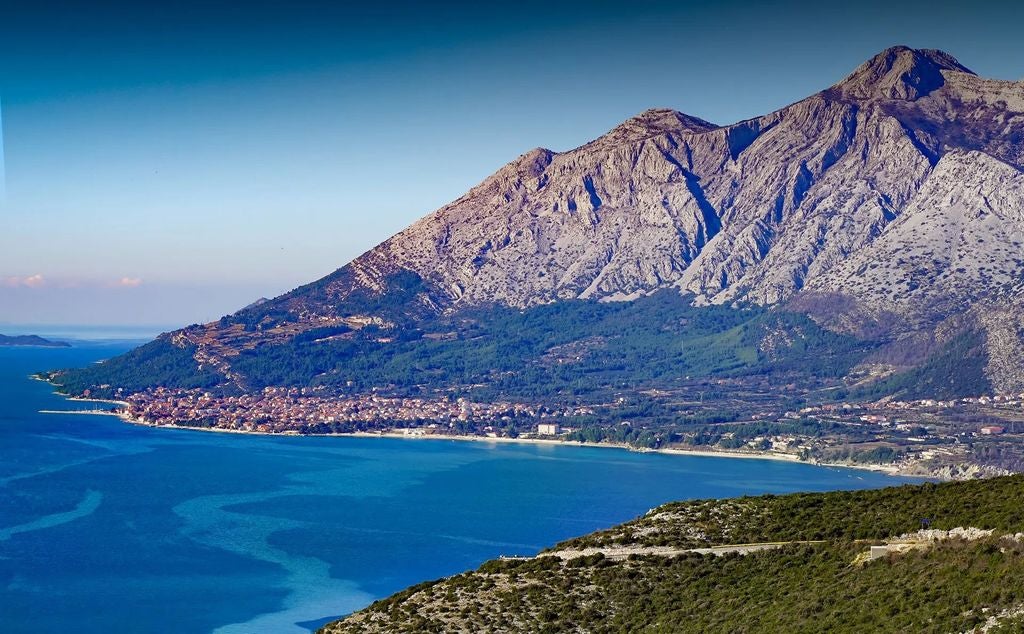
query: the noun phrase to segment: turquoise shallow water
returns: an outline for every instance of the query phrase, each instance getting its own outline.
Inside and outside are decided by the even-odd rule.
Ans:
[[[224,633],[301,632],[419,581],[463,571],[501,554],[530,554],[551,543],[627,520],[662,502],[685,498],[881,486],[904,481],[872,473],[769,461],[640,454],[609,449],[387,439],[264,437],[141,428],[104,416],[39,414],[39,409],[91,409],[94,405],[64,401],[28,374],[43,369],[85,364],[121,351],[127,346],[91,344],[69,349],[0,348],[0,632],[213,632]]]

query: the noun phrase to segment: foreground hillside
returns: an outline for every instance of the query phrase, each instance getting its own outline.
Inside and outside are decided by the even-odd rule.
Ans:
[[[1024,475],[978,481],[901,487],[878,490],[698,501],[667,504],[630,523],[561,544],[535,558],[490,561],[475,571],[416,586],[323,628],[323,632],[786,632],[1019,632],[1024,626],[1024,509]],[[866,556],[872,545],[891,544],[876,560]],[[931,523],[927,530],[920,530],[924,517]]]

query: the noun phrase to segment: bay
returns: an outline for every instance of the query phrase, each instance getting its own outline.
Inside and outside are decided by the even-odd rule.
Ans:
[[[630,519],[663,502],[679,499],[877,487],[907,482],[884,474],[773,461],[634,453],[615,449],[437,440],[233,435],[131,426],[112,416],[44,414],[39,410],[95,409],[97,404],[65,400],[29,374],[45,369],[84,365],[129,349],[127,343],[78,342],[70,349],[0,348],[0,632],[210,632],[225,633],[303,632],[410,585],[469,569],[495,556],[531,554],[555,542]]]

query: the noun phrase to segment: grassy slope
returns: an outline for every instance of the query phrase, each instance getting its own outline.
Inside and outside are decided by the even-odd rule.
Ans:
[[[648,632],[963,632],[980,625],[991,614],[1024,604],[1024,545],[995,537],[975,542],[948,541],[928,550],[898,555],[856,566],[853,561],[868,545],[853,539],[869,539],[916,530],[921,517],[933,517],[935,527],[973,526],[996,529],[996,535],[1024,530],[1024,475],[991,480],[866,491],[689,502],[666,505],[624,526],[569,542],[575,546],[620,543],[695,545],[797,539],[827,539],[826,544],[798,545],[748,555],[645,557],[613,562],[600,555],[563,562],[551,556],[524,561],[492,561],[475,571],[420,585],[379,602],[343,621],[327,626],[326,632],[403,631]]]

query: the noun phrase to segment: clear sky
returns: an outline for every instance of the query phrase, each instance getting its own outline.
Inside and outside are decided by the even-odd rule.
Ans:
[[[540,145],[561,151],[580,145],[648,107],[670,107],[722,124],[768,112],[822,89],[880,50],[895,44],[945,49],[982,76],[1024,79],[1024,2],[857,2],[831,7],[825,2],[629,2],[522,0],[502,4],[423,2],[276,2],[40,2],[6,10],[0,21],[0,78],[6,193],[0,212],[0,333],[4,323],[106,323],[175,325],[210,320],[263,296],[272,296],[328,273],[426,213],[448,202],[524,151]]]

